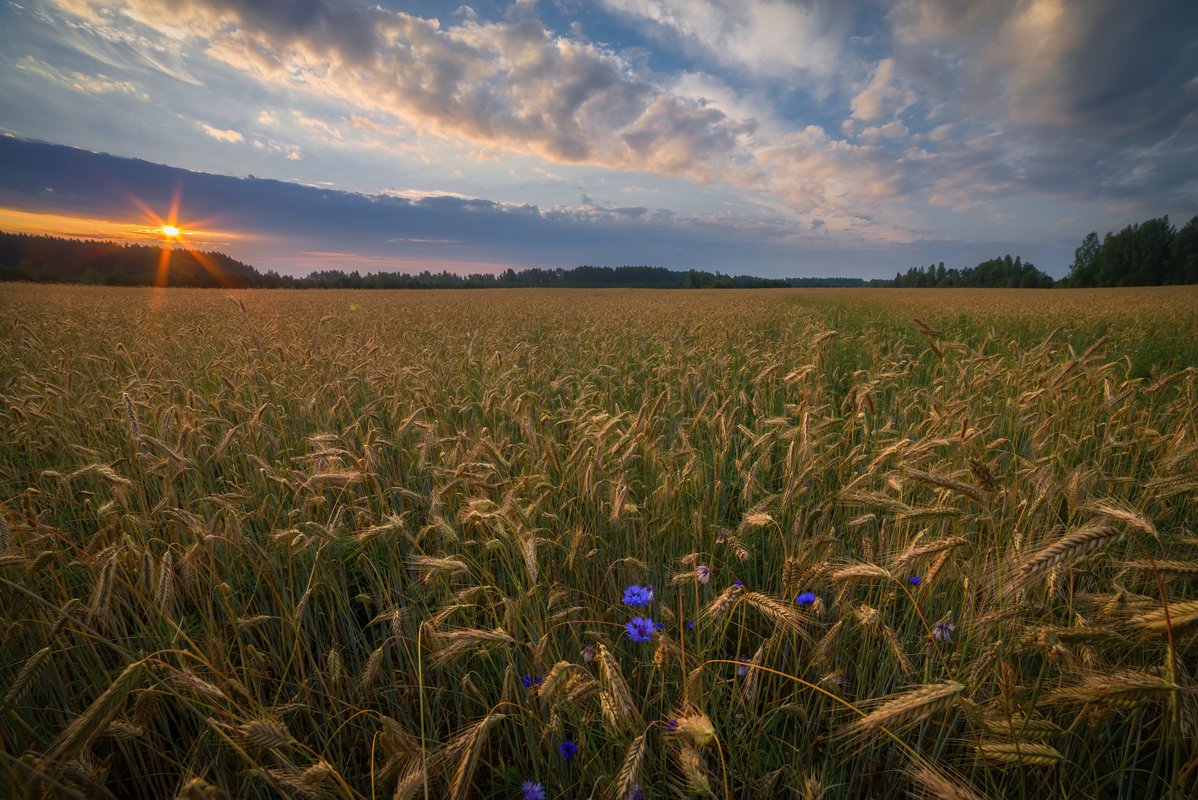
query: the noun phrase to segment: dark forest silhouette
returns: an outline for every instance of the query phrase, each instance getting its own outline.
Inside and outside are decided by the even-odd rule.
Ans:
[[[373,289],[551,287],[570,288],[772,288],[794,286],[857,286],[935,288],[1029,288],[1156,285],[1198,283],[1198,215],[1177,231],[1165,216],[1109,233],[1100,241],[1096,232],[1089,233],[1077,250],[1069,275],[1058,281],[1019,257],[1007,255],[964,268],[948,267],[943,264],[913,267],[889,280],[867,280],[852,278],[804,278],[774,279],[699,270],[676,271],[661,267],[643,266],[508,269],[497,273],[456,274],[446,271],[413,273],[322,270],[301,278],[258,270],[223,253],[171,248],[167,260],[163,246],[106,242],[0,232],[0,280],[130,286],[164,285],[190,287],[257,288],[356,288]]]

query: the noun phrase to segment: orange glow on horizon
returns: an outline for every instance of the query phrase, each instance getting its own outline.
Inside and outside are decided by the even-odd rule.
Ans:
[[[160,223],[155,225],[104,218],[25,210],[0,206],[0,230],[12,233],[53,236],[71,239],[89,239],[136,244],[161,244],[167,235],[166,226],[177,230],[173,239],[185,236],[192,245],[218,248],[247,237],[229,232],[188,228]]]
[[[0,207],[0,230],[18,234],[44,235],[77,240],[97,240],[125,244],[157,245],[160,249],[154,284],[159,287],[168,286],[172,253],[178,248],[184,250],[222,286],[229,280],[221,268],[197,248],[202,247],[219,248],[246,237],[234,233],[202,229],[203,221],[197,221],[185,227],[178,222],[179,195],[176,191],[168,217],[160,217],[135,198],[130,199],[150,224],[65,214]]]

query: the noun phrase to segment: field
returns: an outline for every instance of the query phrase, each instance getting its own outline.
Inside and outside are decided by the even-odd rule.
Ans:
[[[1118,290],[902,290],[353,292],[153,290],[3,285],[0,298],[0,795],[17,797],[662,798],[1106,798],[1185,797],[1198,789],[1198,287]]]

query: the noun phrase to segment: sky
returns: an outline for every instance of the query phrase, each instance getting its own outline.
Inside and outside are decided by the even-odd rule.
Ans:
[[[492,272],[506,268],[641,264],[777,277],[889,277],[914,265],[968,266],[1002,254],[1018,255],[1056,277],[1065,275],[1081,238],[1167,214],[1178,227],[1198,212],[1198,3],[1185,0],[527,0],[466,3],[322,0],[0,0],[0,230],[137,241],[161,239],[162,224],[174,223],[185,246],[222,250],[261,269],[302,276],[315,269]]]

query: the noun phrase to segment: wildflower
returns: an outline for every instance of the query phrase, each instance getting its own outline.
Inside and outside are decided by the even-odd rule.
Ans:
[[[655,622],[653,627],[655,631],[661,631],[665,629],[665,624],[659,621]]]
[[[688,620],[684,623],[684,629],[688,631],[692,630],[696,627],[694,621]]]
[[[652,586],[644,587],[635,584],[628,587],[625,591],[623,597],[623,602],[628,605],[636,607],[646,605],[653,601],[654,594]]]
[[[727,529],[722,528],[717,531],[717,543],[724,543],[732,533]]]
[[[709,565],[700,565],[696,566],[695,571],[697,580],[703,584],[707,584],[710,579],[712,571]]]
[[[635,784],[629,796],[629,800],[645,800],[645,796],[640,784]]]
[[[952,641],[951,637],[956,625],[946,621],[940,621],[935,624],[932,631],[931,636],[934,640],[949,643]]]
[[[740,664],[737,668],[737,673],[739,677],[743,677],[749,673],[749,665],[751,664],[751,660],[747,658],[737,658]]]
[[[915,587],[920,586],[924,579],[920,576],[914,575],[909,577],[908,581],[911,586]]]
[[[635,642],[647,642],[651,640],[654,629],[654,623],[652,619],[639,616],[635,616],[625,626],[627,632],[630,639]]]
[[[578,745],[572,740],[566,739],[568,740],[563,741],[559,747],[560,754],[564,760],[569,761],[577,753]]]
[[[542,676],[538,675],[535,676],[530,674],[526,674],[521,679],[521,683],[526,689],[530,689],[534,686],[540,686],[542,682]]]
[[[743,587],[743,581],[739,579],[736,579],[732,584],[738,587]]]
[[[594,643],[586,645],[582,650],[581,655],[584,661],[589,663],[594,659],[597,651]]]
[[[814,592],[806,591],[798,595],[795,599],[796,604],[803,606],[812,605],[818,598]]]
[[[668,720],[665,724],[668,731],[672,733],[678,731],[680,727],[680,723],[676,720]]]
[[[522,800],[545,800],[546,795],[541,783],[525,780],[522,784]]]

